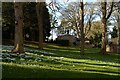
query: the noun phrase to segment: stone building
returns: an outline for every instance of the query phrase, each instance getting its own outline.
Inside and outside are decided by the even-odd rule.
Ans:
[[[57,39],[60,40],[68,40],[69,41],[69,45],[74,45],[74,44],[76,41],[76,37],[75,37],[72,35],[60,35],[62,36],[58,36]]]
[[[68,35],[62,35],[57,37],[57,40],[68,40],[69,42],[70,47],[71,46],[74,45],[80,45],[80,39],[79,39],[72,35],[66,34]],[[85,47],[93,47],[93,46],[89,44],[89,41],[86,37],[85,40]]]

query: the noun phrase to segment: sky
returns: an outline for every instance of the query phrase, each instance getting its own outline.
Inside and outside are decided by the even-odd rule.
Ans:
[[[41,2],[45,1],[50,2],[50,0],[0,0],[2,2],[14,2],[12,1],[21,2],[34,2],[39,1],[39,2],[43,1]],[[57,0],[55,1],[66,2],[70,2],[81,1],[79,0]],[[103,1],[105,0],[82,0],[85,2],[97,2],[100,1],[98,2]],[[107,2],[109,2],[114,1],[112,0],[107,0]],[[114,0],[115,3],[116,2],[120,1],[120,0]]]
[[[55,1],[63,3],[76,2],[76,1],[79,2],[81,0],[52,0],[54,1]],[[103,1],[105,0],[83,0],[83,2],[98,2]],[[107,2],[111,2],[112,1],[116,2],[120,1],[120,0],[106,0]],[[51,0],[46,0],[46,2],[50,2]]]

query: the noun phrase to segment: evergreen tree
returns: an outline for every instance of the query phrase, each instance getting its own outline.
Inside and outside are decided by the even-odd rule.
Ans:
[[[14,30],[15,26],[14,20],[15,22],[14,13],[14,4],[11,2],[7,3],[9,2],[3,2],[2,5],[2,39],[12,39],[13,41],[14,37],[14,31],[15,29]]]
[[[36,7],[36,3],[34,2],[25,2],[27,3],[23,3],[23,13],[24,21],[23,19],[24,24],[23,31],[24,39],[27,40],[32,41],[36,41],[40,40],[38,38],[39,34],[38,31],[39,33],[37,21]],[[13,41],[14,37],[15,23],[14,24],[15,19],[14,10],[14,4],[13,2],[9,3],[11,2],[3,2],[2,5],[2,19],[3,19],[2,23],[3,31],[2,29],[3,33],[2,31],[3,34],[2,35],[3,39],[12,39]],[[44,31],[43,36],[44,36],[43,40],[45,41],[45,39],[47,39],[50,35],[51,26],[50,24],[50,20],[49,16],[50,18],[49,12],[46,6],[46,2],[45,5],[43,8],[43,13],[45,13],[41,16],[43,19],[43,33]],[[29,36],[29,38],[26,38],[26,34],[30,35]]]
[[[114,30],[110,33],[112,38],[114,38],[118,37],[117,32],[116,26],[114,26],[113,29]]]

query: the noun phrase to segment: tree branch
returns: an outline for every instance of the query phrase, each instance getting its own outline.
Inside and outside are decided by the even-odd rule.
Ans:
[[[109,13],[106,19],[109,19],[110,15],[111,16],[114,4],[114,2],[112,2],[111,8]]]

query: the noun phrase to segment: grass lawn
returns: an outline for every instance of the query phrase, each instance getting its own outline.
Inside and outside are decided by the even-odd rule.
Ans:
[[[9,54],[9,50],[12,49],[12,46],[3,46],[2,53],[3,51],[2,55],[4,55],[3,59],[1,60],[4,61],[0,64],[2,64],[2,74],[3,78],[118,78],[120,77],[120,73],[118,69],[119,69],[120,65],[119,61],[120,61],[118,57],[120,57],[120,54],[112,53],[107,53],[106,55],[102,55],[98,54],[99,50],[100,50],[99,48],[95,48],[85,49],[85,55],[80,55],[79,48],[77,47],[64,47],[51,44],[47,44],[49,45],[45,45],[44,49],[40,51],[41,50],[38,50],[36,45],[27,45],[27,47],[25,49],[25,54],[13,54],[12,56],[10,52]]]

